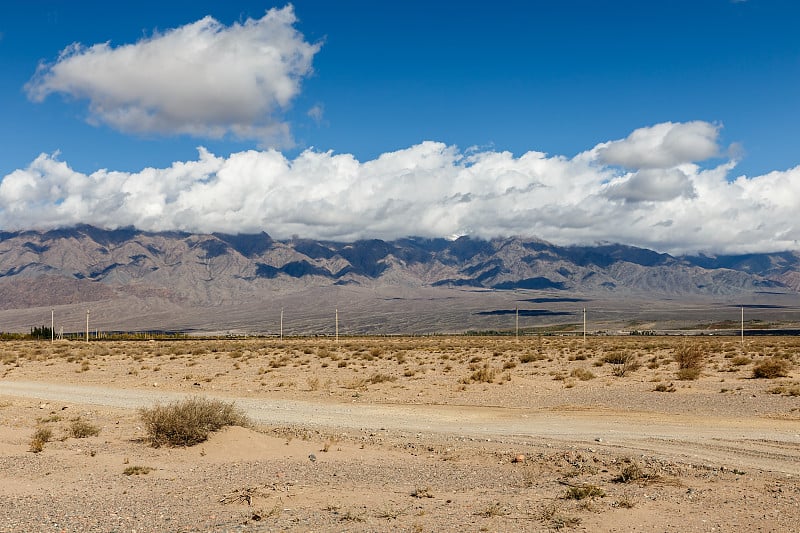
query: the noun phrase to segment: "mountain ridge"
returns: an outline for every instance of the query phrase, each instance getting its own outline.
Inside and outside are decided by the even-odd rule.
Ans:
[[[266,233],[233,235],[221,233],[151,232],[128,228],[104,230],[89,225],[56,230],[8,232],[0,233],[0,283],[46,275],[67,280],[88,280],[112,287],[135,283],[175,289],[182,300],[203,305],[214,304],[212,284],[223,288],[250,283],[263,288],[291,289],[290,284],[310,285],[403,283],[419,286],[452,286],[502,290],[525,289],[577,290],[581,292],[643,290],[665,294],[726,294],[766,288],[800,289],[800,255],[794,251],[723,256],[676,256],[621,244],[605,244],[594,246],[557,246],[541,240],[515,237],[486,240],[463,237],[453,240],[411,237],[390,241],[374,239],[345,243],[304,239],[274,240]],[[177,275],[184,283],[173,283]]]
[[[528,291],[543,291],[561,295],[575,294],[612,299],[638,298],[667,299],[698,297],[734,298],[771,291],[795,295],[800,289],[800,254],[795,251],[724,256],[674,256],[628,245],[559,246],[534,238],[509,237],[486,240],[463,237],[456,239],[409,237],[388,242],[378,239],[343,242],[302,239],[275,240],[265,232],[250,234],[151,232],[130,228],[107,230],[85,225],[46,231],[0,232],[0,310],[27,309],[92,302],[131,301],[136,305],[195,310],[255,304],[300,294],[311,303],[321,289],[349,288],[364,297],[374,291],[449,291],[453,294]]]

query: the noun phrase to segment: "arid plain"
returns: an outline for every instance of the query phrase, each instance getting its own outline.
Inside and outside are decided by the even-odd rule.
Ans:
[[[593,337],[526,336],[522,337],[428,336],[424,337],[376,337],[141,341],[4,341],[0,351],[0,531],[544,531],[560,529],[588,531],[800,531],[800,339],[793,337]],[[150,446],[139,409],[195,396],[233,402],[251,419],[250,427],[228,427],[193,447]],[[37,450],[33,437],[43,429],[51,435]]]

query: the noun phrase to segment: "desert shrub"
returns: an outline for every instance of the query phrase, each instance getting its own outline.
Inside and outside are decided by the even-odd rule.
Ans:
[[[410,496],[417,498],[433,498],[434,496],[432,492],[430,487],[426,486],[427,487],[418,487],[413,490]]]
[[[35,453],[40,453],[43,449],[45,444],[51,440],[53,435],[52,430],[48,427],[39,427],[34,433],[31,439],[30,444],[30,450]]]
[[[153,470],[151,467],[143,466],[128,466],[123,472],[123,474],[128,476],[135,475],[145,475],[149,473]]]
[[[542,360],[546,358],[544,355],[532,351],[528,351],[519,355],[519,359],[521,363],[528,363]]]
[[[571,371],[570,376],[577,378],[583,381],[587,381],[595,378],[596,376],[594,373],[587,369],[583,368],[576,368]]]
[[[623,364],[629,359],[630,355],[624,352],[613,352],[604,355],[602,359],[605,363],[614,364]]]
[[[480,516],[486,518],[490,518],[498,516],[505,516],[511,513],[499,502],[493,502],[482,509],[474,513],[476,516]]]
[[[627,509],[631,509],[635,507],[636,503],[632,496],[626,494],[612,504],[612,507]]]
[[[659,392],[674,392],[677,390],[676,389],[673,383],[666,384],[664,383],[659,383],[654,389],[654,391]]]
[[[676,377],[680,380],[686,381],[689,380],[696,380],[700,377],[701,373],[701,368],[681,368],[676,373]]]
[[[580,525],[581,521],[581,518],[562,514],[559,508],[556,504],[550,503],[541,510],[538,515],[538,519],[549,524],[550,529],[557,531],[566,528],[574,528]]]
[[[69,436],[76,438],[84,438],[92,436],[97,436],[100,432],[100,428],[80,418],[77,418],[72,421],[68,429]]]
[[[641,364],[636,356],[632,354],[613,354],[613,357],[606,356],[604,359],[609,363],[613,363],[612,375],[619,377],[623,377],[629,373],[641,368]]]
[[[621,483],[628,483],[647,479],[652,477],[647,473],[634,461],[630,461],[622,468],[619,475],[613,479],[614,482]]]
[[[770,379],[787,376],[791,367],[791,363],[789,360],[779,357],[772,357],[760,362],[753,367],[753,378],[759,378]]]
[[[380,373],[376,373],[371,376],[368,381],[372,384],[376,384],[386,382],[391,382],[396,380],[396,377],[385,374]]]
[[[800,395],[800,384],[782,384],[774,387],[766,392],[777,394],[796,397]]]
[[[368,388],[369,382],[366,378],[356,378],[343,384],[342,387],[347,389],[358,390],[365,390]]]
[[[675,350],[674,359],[678,364],[677,378],[683,380],[695,380],[699,378],[706,361],[706,355],[702,345],[696,343],[692,344],[684,343]]]
[[[307,378],[307,383],[311,391],[315,391],[319,389],[320,383],[320,382],[319,378],[315,376],[312,376]]]
[[[473,382],[486,383],[490,383],[494,381],[495,375],[495,370],[486,363],[484,366],[476,370],[470,375],[469,380]]]
[[[571,499],[580,500],[592,497],[605,497],[605,491],[601,488],[595,485],[588,484],[586,485],[570,487],[566,492],[564,496],[565,499]]]
[[[369,352],[372,357],[381,357],[384,353],[384,349],[380,347],[374,347]]]
[[[211,432],[217,431],[227,426],[249,426],[249,421],[245,414],[232,403],[228,403],[217,400],[211,400],[199,397],[194,397],[164,405],[158,405],[148,408],[142,408],[139,413],[147,431],[148,439],[152,446],[159,447],[163,445],[180,446],[189,446],[197,444],[206,440]]]

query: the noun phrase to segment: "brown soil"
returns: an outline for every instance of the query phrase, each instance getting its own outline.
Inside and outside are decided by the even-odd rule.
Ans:
[[[798,340],[791,338],[734,339],[618,338],[523,338],[429,337],[415,338],[297,339],[155,342],[4,342],[0,351],[0,531],[544,531],[563,528],[584,531],[800,531],[800,376],[795,368]],[[253,428],[228,428],[189,448],[150,448],[136,408],[187,396],[200,395],[233,401],[253,419]],[[678,381],[674,352],[686,342],[699,345],[706,358],[698,380]],[[773,357],[788,362],[788,376],[771,379],[752,379],[754,366]],[[68,427],[77,417],[100,428],[100,435],[84,438],[69,437]],[[38,454],[31,451],[32,435],[41,427],[51,428],[52,438]]]

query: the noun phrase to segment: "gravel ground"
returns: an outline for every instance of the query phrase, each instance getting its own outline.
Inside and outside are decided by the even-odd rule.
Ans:
[[[404,349],[405,361],[414,360],[415,373],[396,361],[390,341],[369,341],[343,368],[297,341],[244,361],[246,352],[256,353],[257,344],[220,343],[202,353],[170,353],[174,344],[143,353],[144,342],[124,347],[111,343],[91,347],[106,352],[79,356],[81,347],[70,345],[5,363],[0,385],[0,532],[59,531],[545,531],[559,529],[586,531],[800,531],[800,399],[790,393],[797,382],[794,374],[778,380],[751,380],[750,367],[728,365],[724,344],[697,382],[664,380],[675,370],[666,363],[619,378],[608,375],[612,367],[589,365],[591,359],[569,359],[586,352],[552,344],[552,359],[509,367],[510,350],[491,343],[477,352],[475,344],[439,343],[414,353]],[[252,428],[227,428],[200,445],[187,448],[151,448],[136,409],[192,394],[233,400],[256,422]],[[76,417],[98,426],[100,435],[85,438],[69,437],[69,425]],[[488,361],[498,370],[494,383],[466,382],[463,378]],[[31,436],[38,427],[50,427],[54,436],[38,454],[31,451]],[[291,349],[300,364],[275,367],[274,372],[262,372]],[[586,381],[568,377],[573,368],[591,368],[597,377]],[[371,362],[360,358],[377,346],[385,352]],[[674,393],[653,392],[657,383],[674,384]],[[443,347],[454,346],[467,352],[461,359]],[[591,487],[596,494],[578,499],[575,495]],[[639,356],[644,360],[661,348],[650,347]],[[125,475],[126,468],[145,467],[139,474]],[[19,347],[33,354],[39,345]],[[438,366],[442,351],[450,355]]]

